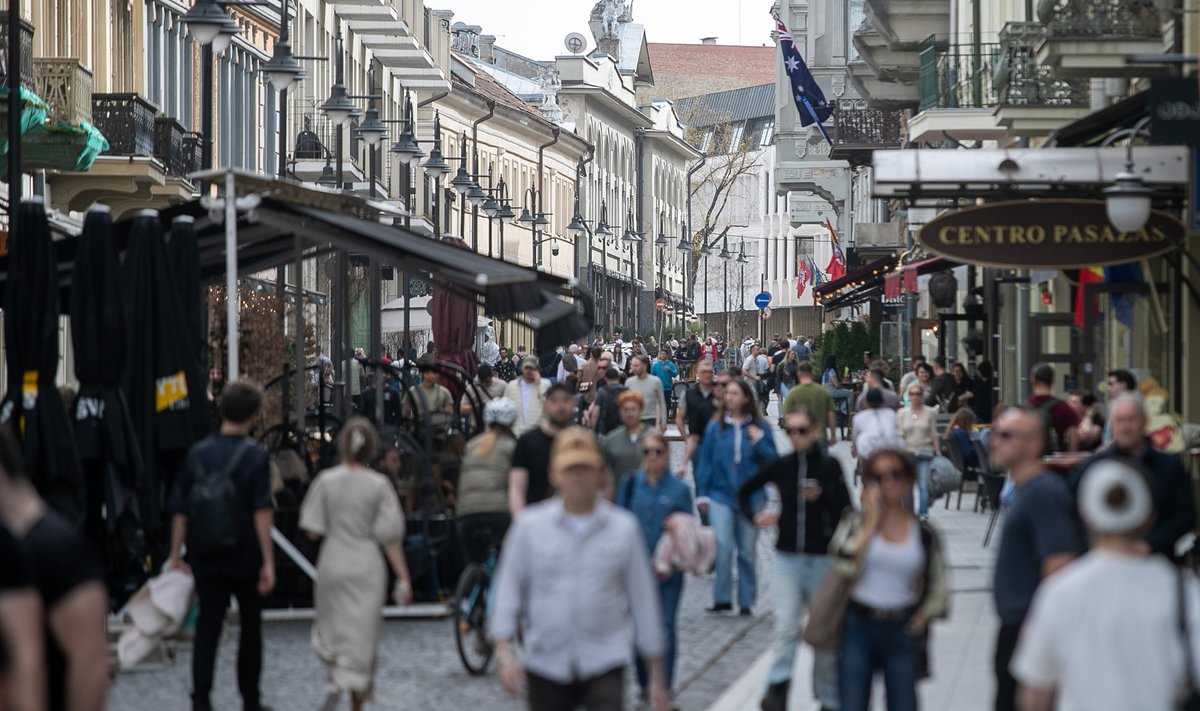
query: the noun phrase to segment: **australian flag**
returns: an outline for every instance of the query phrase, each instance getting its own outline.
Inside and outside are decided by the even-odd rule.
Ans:
[[[777,14],[775,18],[784,67],[790,80],[793,99],[798,110],[802,126],[808,126],[815,123],[827,141],[831,142],[823,124],[830,116],[832,111],[821,89],[797,49],[791,35]]]

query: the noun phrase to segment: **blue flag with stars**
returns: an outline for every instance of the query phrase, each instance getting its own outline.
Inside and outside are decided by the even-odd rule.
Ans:
[[[815,123],[828,142],[833,145],[822,123],[830,117],[832,111],[820,87],[795,46],[794,40],[781,19],[776,14],[775,18],[784,67],[790,81],[793,100],[798,110],[802,126],[808,126]]]

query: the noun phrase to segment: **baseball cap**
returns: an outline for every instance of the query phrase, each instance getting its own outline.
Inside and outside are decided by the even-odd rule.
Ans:
[[[539,369],[540,365],[537,357],[531,355],[525,357],[522,361],[522,369],[527,368]]]
[[[572,426],[561,431],[556,435],[550,451],[550,467],[559,471],[579,466],[584,466],[598,469],[603,467],[604,463],[598,440],[592,431],[579,426]]]
[[[1106,459],[1092,465],[1084,472],[1079,494],[1079,508],[1082,517],[1090,529],[1094,532],[1120,534],[1133,532],[1144,526],[1153,514],[1153,503],[1147,479],[1141,471],[1128,463],[1112,459]]]
[[[600,355],[600,360],[609,360],[609,361],[613,360],[613,353],[609,351],[605,351]]]

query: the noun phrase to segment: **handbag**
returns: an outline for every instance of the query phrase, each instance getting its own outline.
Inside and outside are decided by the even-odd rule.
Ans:
[[[838,649],[840,645],[844,621],[853,581],[832,568],[822,580],[814,594],[809,609],[809,616],[803,632],[803,639],[815,649],[829,651]]]
[[[1186,691],[1185,696],[1177,708],[1181,711],[1200,711],[1200,690],[1197,683],[1195,672],[1195,662],[1187,619],[1186,588],[1183,569],[1177,569],[1178,603],[1178,624],[1184,648]]]

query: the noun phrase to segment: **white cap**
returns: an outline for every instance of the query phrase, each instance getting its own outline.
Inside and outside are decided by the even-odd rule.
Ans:
[[[1094,464],[1084,473],[1079,494],[1079,506],[1082,517],[1091,530],[1102,533],[1127,533],[1137,530],[1145,524],[1153,513],[1153,503],[1148,483],[1140,471],[1117,460],[1105,459]]]

